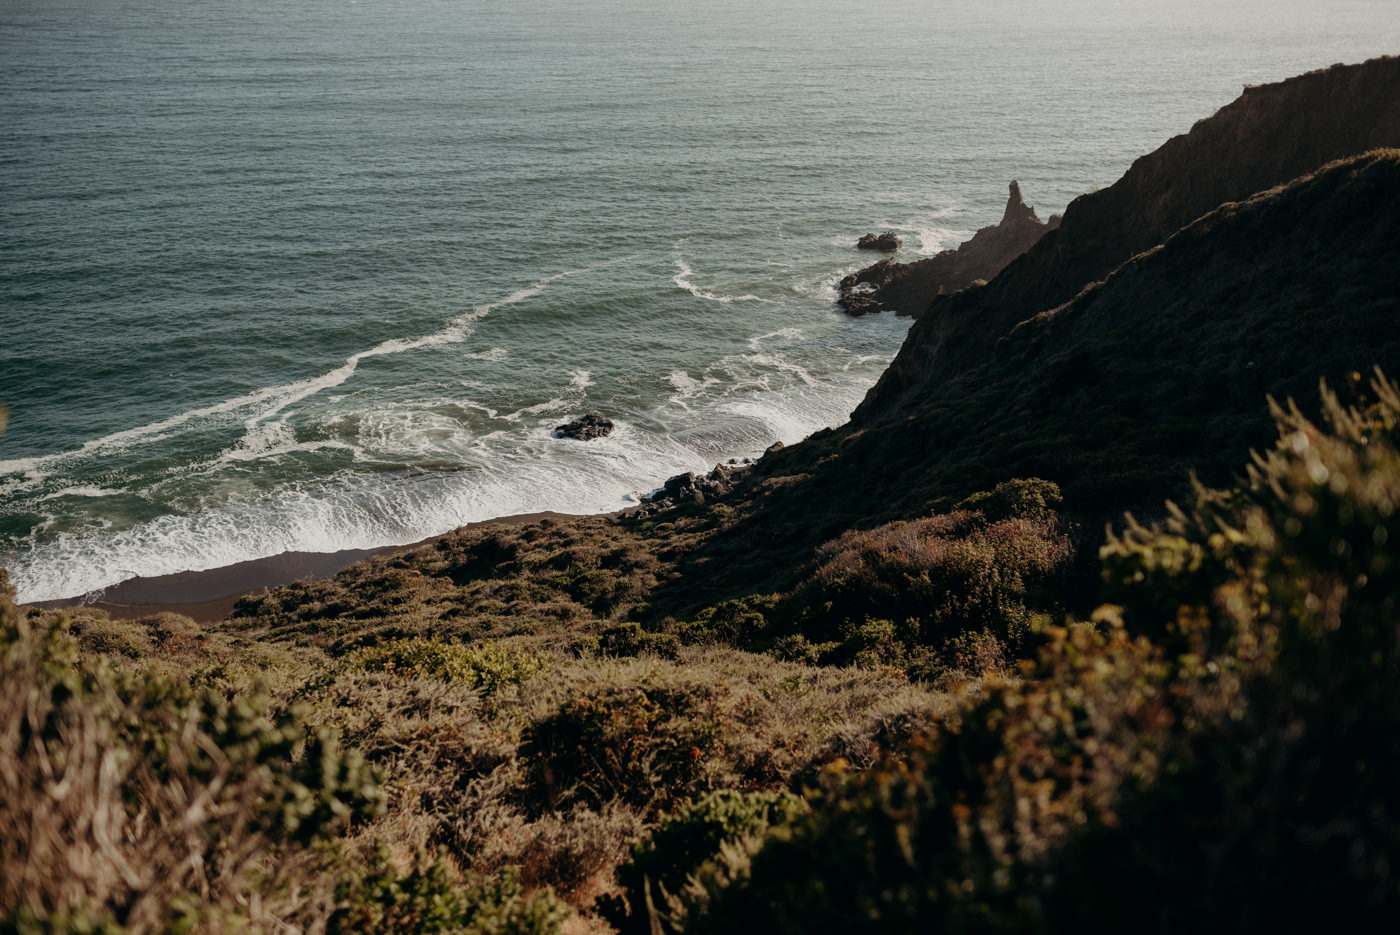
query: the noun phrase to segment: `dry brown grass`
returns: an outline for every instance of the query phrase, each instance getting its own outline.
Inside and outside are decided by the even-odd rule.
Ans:
[[[261,823],[269,792],[268,775],[229,755],[196,709],[155,708],[123,697],[116,685],[100,676],[83,685],[63,644],[18,628],[0,666],[0,918],[58,921],[80,930],[83,924],[117,923],[132,931],[161,931],[183,919],[196,920],[209,932],[243,923],[255,931],[276,931],[326,916],[330,907],[330,887],[305,872],[315,859],[301,849],[281,850]],[[125,736],[133,720],[162,739],[158,755],[146,755]]]

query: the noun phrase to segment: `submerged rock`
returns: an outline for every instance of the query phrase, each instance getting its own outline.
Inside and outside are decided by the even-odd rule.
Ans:
[[[554,428],[553,435],[557,438],[568,438],[583,441],[591,440],[609,435],[614,430],[614,423],[609,419],[599,414],[589,413],[580,418]]]
[[[901,244],[899,239],[893,232],[887,231],[879,234],[869,233],[859,238],[856,245],[857,249],[890,252],[898,250]]]

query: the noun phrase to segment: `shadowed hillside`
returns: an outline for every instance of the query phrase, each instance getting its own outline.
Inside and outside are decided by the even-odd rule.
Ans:
[[[970,294],[938,297],[912,330],[900,354],[852,419],[857,426],[910,390],[917,394],[982,361],[996,341],[1015,324],[1072,298],[1085,284],[1100,280],[1129,258],[1160,243],[1177,230],[1227,201],[1236,201],[1306,174],[1327,162],[1376,148],[1400,146],[1400,58],[1386,57],[1355,65],[1339,65],[1272,84],[1247,88],[1241,97],[1138,161],[1112,187],[1074,199],[1057,230],[1050,232],[985,287]]]
[[[769,456],[759,466],[761,488],[752,517],[708,548],[750,556],[743,562],[715,560],[733,575],[726,587],[770,591],[821,542],[848,528],[924,513],[1011,477],[1040,476],[1063,486],[1067,507],[1094,530],[1125,509],[1159,510],[1162,497],[1180,495],[1192,470],[1211,483],[1226,483],[1251,449],[1269,443],[1273,429],[1261,405],[1266,396],[1314,400],[1319,378],[1344,388],[1376,366],[1400,373],[1400,156],[1391,149],[1339,163],[1290,185],[1221,207],[1066,303],[1017,326],[959,371],[906,392],[884,408],[867,408],[859,421]],[[973,305],[976,292],[958,298]]]

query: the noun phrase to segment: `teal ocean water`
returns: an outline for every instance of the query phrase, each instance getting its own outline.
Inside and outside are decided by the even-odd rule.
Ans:
[[[759,2],[389,0],[0,0],[0,398],[12,412],[0,445],[0,559],[27,601],[81,595],[130,577],[208,568],[289,550],[325,551],[411,542],[468,521],[533,510],[585,513],[622,508],[675,472],[702,469],[843,421],[900,346],[908,320],[844,318],[833,306],[835,280],[868,261],[851,246],[867,230],[896,229],[906,259],[948,247],[999,216],[1012,177],[1044,216],[1120,176],[1132,160],[1239,95],[1243,85],[1400,50],[1400,11],[1392,0],[1063,0],[769,0]],[[586,444],[551,438],[552,427],[588,410],[617,420],[614,436]]]

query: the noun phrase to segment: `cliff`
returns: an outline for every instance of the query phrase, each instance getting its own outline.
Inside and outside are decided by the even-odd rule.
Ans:
[[[1242,199],[1312,171],[1327,162],[1376,148],[1400,146],[1400,58],[1384,57],[1356,65],[1337,65],[1277,83],[1247,88],[1240,98],[1138,161],[1112,187],[1078,198],[1068,206],[1059,228],[1045,236],[981,290],[935,298],[913,328],[903,350],[852,418],[858,426],[911,390],[916,396],[984,359],[1002,336],[1018,323],[1069,300],[1086,285],[1102,279],[1126,260],[1160,243],[1177,230],[1221,204]]]
[[[1095,531],[1127,510],[1157,513],[1164,498],[1188,495],[1191,472],[1214,485],[1228,484],[1252,448],[1266,447],[1274,437],[1265,397],[1316,405],[1318,379],[1345,388],[1377,366],[1400,375],[1400,152],[1389,150],[1354,158],[1241,202],[1226,203],[1076,296],[1009,330],[978,358],[940,380],[928,379],[883,408],[866,407],[860,419],[764,457],[753,473],[765,487],[754,513],[709,546],[722,573],[716,589],[772,588],[818,544],[848,529],[926,514],[1011,477],[1041,477],[1062,485],[1068,505]]]
[[[936,296],[961,290],[977,282],[991,279],[1059,223],[1058,216],[1042,223],[1033,208],[1024,202],[1018,182],[1012,180],[1009,197],[1001,222],[978,231],[972,238],[958,247],[915,262],[901,263],[885,260],[844,277],[839,284],[839,305],[853,316],[889,310],[905,315],[922,313]]]

